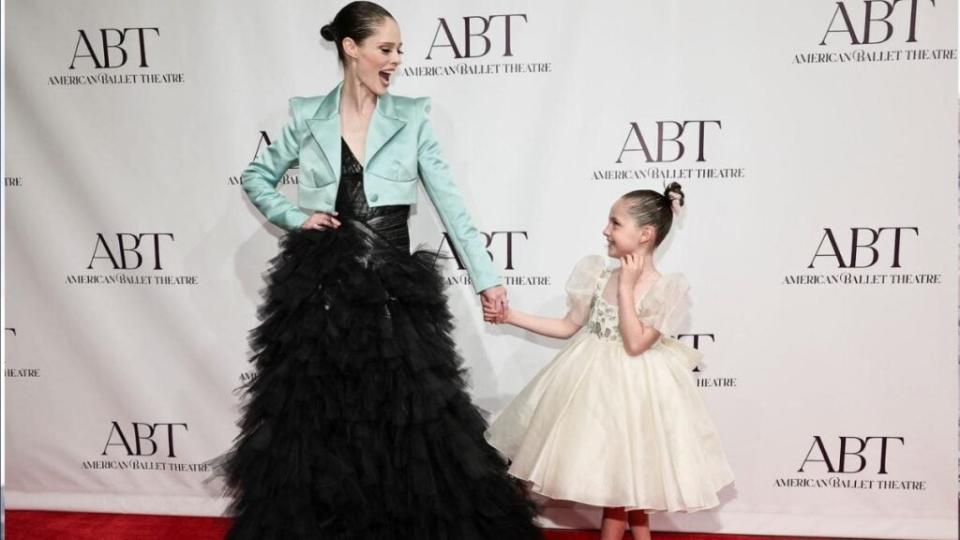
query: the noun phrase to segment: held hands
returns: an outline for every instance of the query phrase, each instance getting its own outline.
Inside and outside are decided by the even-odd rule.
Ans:
[[[337,212],[328,213],[320,212],[316,212],[309,217],[301,226],[301,229],[306,230],[312,229],[317,230],[335,229],[340,227],[341,225],[340,221],[333,216],[337,216]]]
[[[619,285],[622,290],[633,291],[635,288],[643,272],[644,263],[642,258],[634,254],[628,254],[620,258],[621,265],[620,272],[620,278]]]
[[[506,322],[507,317],[509,310],[506,289],[502,286],[495,286],[481,292],[482,307],[485,321],[490,323],[499,324]]]

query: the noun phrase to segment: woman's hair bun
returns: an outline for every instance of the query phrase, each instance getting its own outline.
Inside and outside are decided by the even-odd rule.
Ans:
[[[680,184],[676,182],[672,182],[665,187],[663,195],[672,202],[674,200],[678,201],[679,206],[684,206],[685,197]]]
[[[320,30],[320,34],[326,41],[336,42],[336,36],[330,24],[328,24],[323,26]]]

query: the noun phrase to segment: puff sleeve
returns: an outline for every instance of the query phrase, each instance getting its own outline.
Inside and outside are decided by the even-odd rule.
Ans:
[[[689,322],[690,306],[689,285],[685,277],[679,273],[660,278],[666,280],[649,301],[645,303],[640,315],[644,323],[652,326],[665,336],[673,336],[685,329]]]
[[[582,327],[588,320],[597,284],[605,268],[604,258],[600,256],[588,256],[578,262],[567,281],[566,286],[568,311],[567,319]]]

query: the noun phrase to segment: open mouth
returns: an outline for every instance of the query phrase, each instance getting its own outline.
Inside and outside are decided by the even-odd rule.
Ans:
[[[377,74],[379,74],[380,81],[386,86],[389,85],[391,77],[394,73],[386,71],[381,71]]]

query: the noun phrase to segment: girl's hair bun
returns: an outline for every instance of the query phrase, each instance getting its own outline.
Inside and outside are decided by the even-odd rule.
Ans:
[[[680,184],[676,182],[672,182],[664,188],[664,195],[672,204],[675,200],[680,207],[684,206],[685,197]]]

